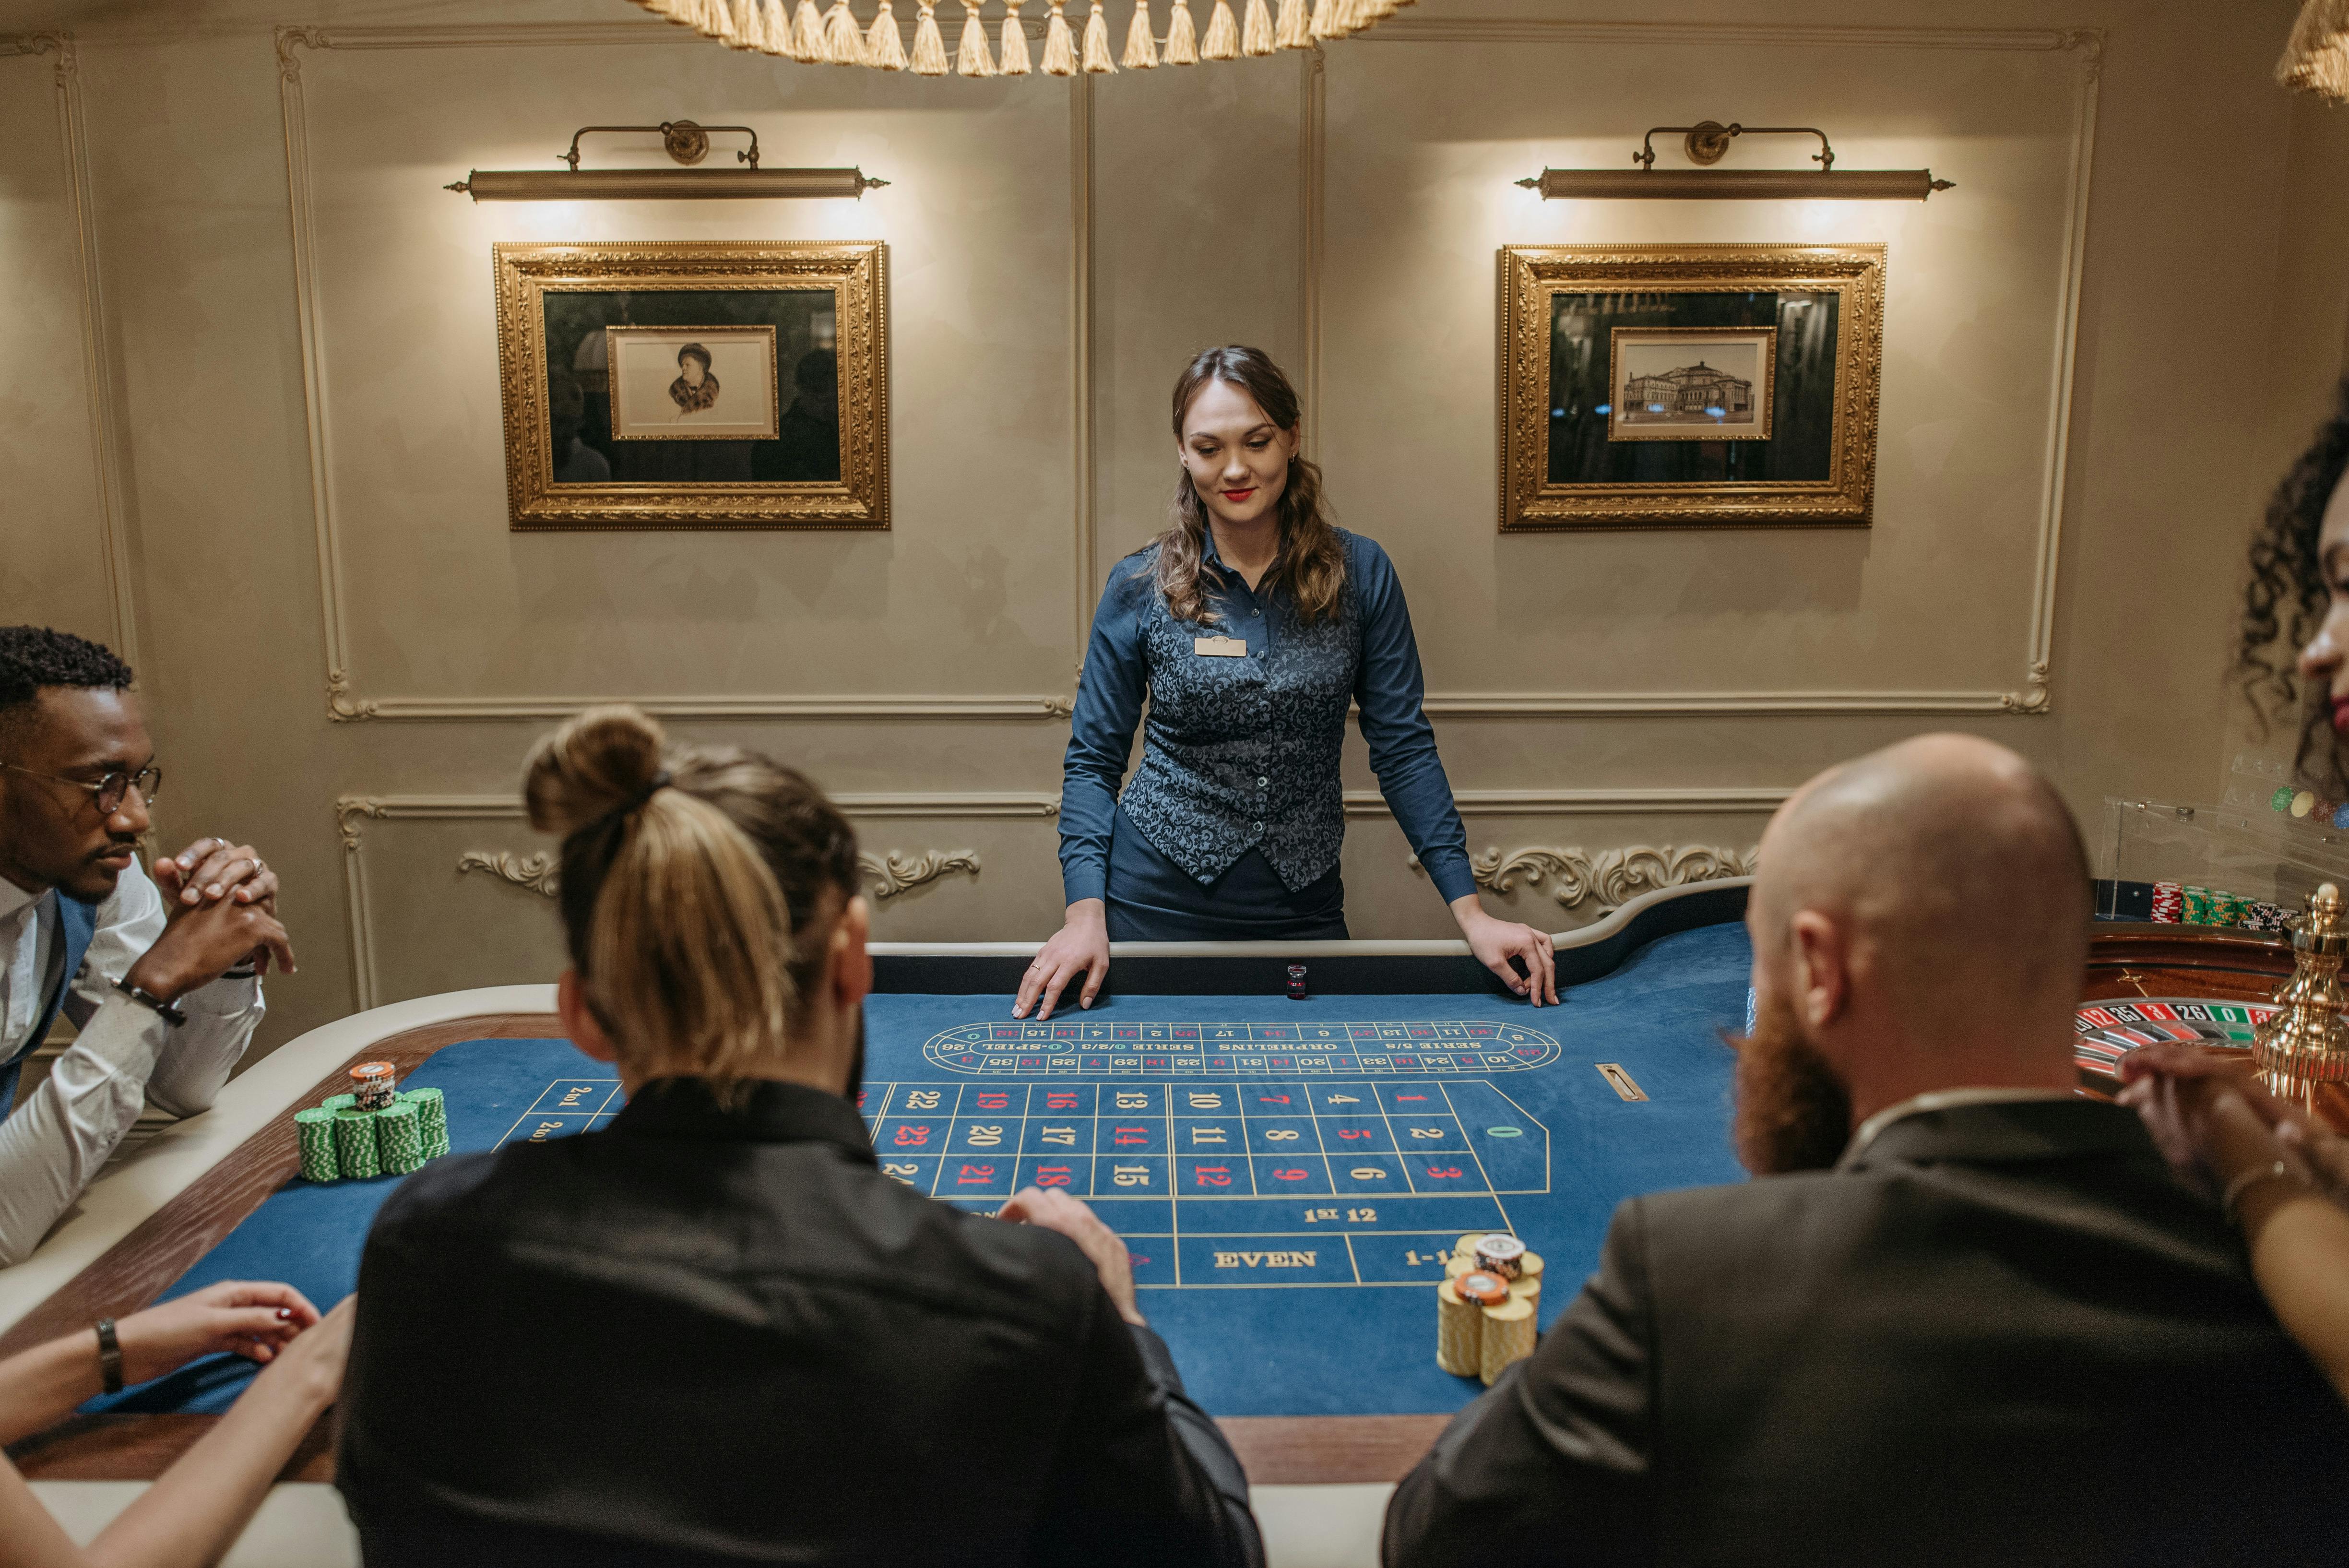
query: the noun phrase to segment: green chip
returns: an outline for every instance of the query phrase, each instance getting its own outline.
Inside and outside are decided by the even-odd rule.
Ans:
[[[331,1096],[322,1103],[322,1108],[332,1112],[356,1107],[356,1096],[347,1093]]]
[[[336,1155],[344,1175],[356,1179],[372,1178],[381,1173],[376,1126],[376,1113],[362,1111],[354,1106],[338,1109],[335,1114]]]
[[[295,1112],[302,1177],[316,1183],[339,1179],[341,1171],[336,1147],[333,1113],[320,1107],[308,1107]]]

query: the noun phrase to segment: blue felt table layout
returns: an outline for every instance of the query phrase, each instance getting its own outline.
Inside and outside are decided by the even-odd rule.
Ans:
[[[1129,1242],[1144,1312],[1170,1344],[1195,1396],[1219,1416],[1441,1413],[1463,1405],[1480,1386],[1435,1367],[1433,1287],[1453,1241],[1469,1230],[1513,1230],[1547,1261],[1542,1323],[1553,1320],[1594,1263],[1610,1211],[1626,1195],[1740,1178],[1726,1136],[1732,1055],[1716,1033],[1744,1022],[1748,950],[1742,926],[1725,923],[1664,938],[1541,1011],[1489,996],[1123,997],[1040,1024],[1011,1022],[1005,1001],[965,995],[885,994],[870,999],[864,1112],[885,1170],[948,1203],[985,1211],[1027,1184],[1059,1187],[1090,1201]],[[456,1150],[578,1134],[607,1122],[621,1102],[611,1071],[559,1040],[477,1040],[444,1047],[403,1083],[442,1088]],[[286,1280],[324,1307],[352,1289],[367,1227],[398,1178],[319,1185],[292,1179],[166,1292],[167,1298],[228,1278]],[[86,1409],[225,1409],[253,1368],[218,1356]],[[1648,1098],[1627,1101],[1599,1064],[1617,1064]]]

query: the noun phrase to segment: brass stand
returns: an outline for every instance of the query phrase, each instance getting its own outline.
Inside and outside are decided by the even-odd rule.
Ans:
[[[2257,1029],[2252,1047],[2252,1062],[2260,1081],[2273,1094],[2316,1114],[2315,1096],[2320,1085],[2349,1083],[2349,1025],[2344,1025],[2343,1009],[2349,1002],[2341,990],[2340,971],[2349,950],[2349,929],[2344,927],[2341,892],[2331,883],[2319,886],[2305,915],[2292,925],[2292,944],[2298,955],[2294,975],[2272,998],[2282,1009]]]

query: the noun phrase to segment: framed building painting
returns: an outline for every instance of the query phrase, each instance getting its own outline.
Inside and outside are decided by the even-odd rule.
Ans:
[[[1872,515],[1886,248],[1868,245],[1509,246],[1501,251],[1502,530],[1675,526],[1868,525]]]
[[[881,243],[686,243],[500,244],[494,247],[510,525],[518,530],[887,528],[889,519],[885,246]]]

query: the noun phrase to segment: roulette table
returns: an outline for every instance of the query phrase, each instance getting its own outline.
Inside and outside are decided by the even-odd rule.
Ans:
[[[1143,1309],[1260,1485],[1394,1480],[1481,1386],[1435,1366],[1435,1287],[1452,1243],[1465,1231],[1509,1230],[1546,1257],[1545,1326],[1593,1264],[1613,1206],[1635,1192],[1742,1179],[1726,1140],[1733,1053],[1719,1034],[1746,1022],[1748,961],[1742,880],[1654,893],[1558,941],[1561,1005],[1536,1010],[1504,992],[1458,943],[1141,944],[1117,950],[1112,986],[1092,1010],[1012,1021],[1009,997],[1034,950],[1022,944],[878,946],[861,1106],[885,1171],[943,1201],[984,1213],[1022,1185],[1056,1186],[1095,1205],[1133,1251]],[[285,1278],[324,1304],[350,1288],[367,1224],[398,1177],[313,1184],[298,1176],[293,1114],[340,1087],[352,1063],[392,1061],[404,1088],[440,1088],[458,1151],[591,1132],[619,1108],[619,1085],[559,1036],[546,985],[420,998],[343,1021],[285,1046],[234,1082],[212,1112],[174,1127],[105,1178],[31,1261],[0,1275],[0,1355],[225,1277]],[[2253,934],[2102,922],[2085,976],[2076,1043],[2084,1093],[2110,1094],[2118,1055],[2150,1039],[2189,1037],[2235,1049],[2292,961],[2288,945]],[[222,1357],[113,1397],[16,1452],[27,1475],[50,1480],[151,1479],[233,1398],[251,1369]],[[285,1479],[330,1480],[332,1447],[322,1422]],[[1288,994],[1290,964],[1306,966],[1305,998]]]

